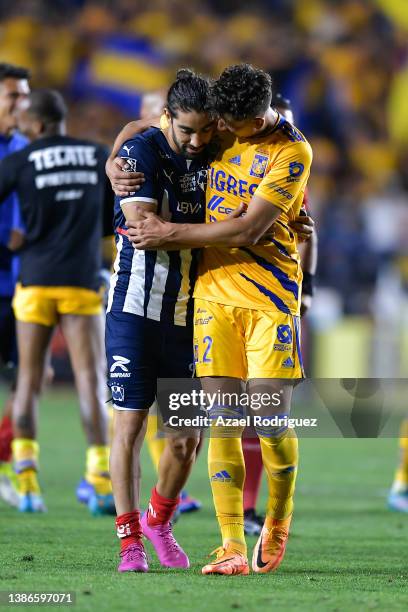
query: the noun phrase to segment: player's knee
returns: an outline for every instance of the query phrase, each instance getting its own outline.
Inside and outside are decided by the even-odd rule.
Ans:
[[[128,414],[118,411],[114,424],[113,435],[114,440],[120,444],[129,448],[133,448],[138,437],[144,425],[144,416],[135,411]]]
[[[29,369],[20,369],[18,376],[17,385],[17,392],[24,389],[26,392],[38,395],[42,389],[43,375],[44,373],[43,368],[37,367],[33,367]]]
[[[187,463],[194,460],[197,446],[198,444],[198,439],[194,438],[169,438],[168,444],[171,451],[173,455],[176,459],[182,463]]]
[[[261,425],[255,425],[255,429],[257,434],[259,438],[265,438],[272,441],[278,442],[288,434],[288,429],[287,425],[280,426],[279,424],[269,424],[266,419]]]

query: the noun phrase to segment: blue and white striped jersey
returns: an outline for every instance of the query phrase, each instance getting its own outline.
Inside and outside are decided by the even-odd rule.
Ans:
[[[146,132],[124,143],[118,155],[127,160],[132,170],[144,172],[145,182],[137,192],[126,197],[116,197],[114,218],[117,253],[110,288],[107,310],[131,313],[159,321],[182,326],[192,324],[193,310],[192,295],[196,278],[199,250],[165,251],[136,251],[126,236],[121,232],[126,229],[126,222],[120,205],[125,201],[143,201],[157,203],[157,213],[164,219],[182,223],[203,223],[205,218],[205,195],[208,160],[203,158],[189,160],[173,151],[169,145],[162,131],[152,127]]]

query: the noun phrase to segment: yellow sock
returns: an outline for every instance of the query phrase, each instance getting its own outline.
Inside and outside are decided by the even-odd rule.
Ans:
[[[37,477],[39,450],[39,445],[37,441],[31,439],[21,438],[17,438],[12,441],[13,463],[17,478],[18,493],[23,494],[29,492],[38,494],[40,490]]]
[[[160,459],[165,447],[166,443],[166,439],[158,436],[159,435],[158,428],[158,416],[154,414],[148,414],[148,420],[147,429],[145,439],[147,443],[151,459],[155,468],[157,473]]]
[[[394,479],[393,490],[399,491],[400,490],[404,490],[408,488],[408,418],[402,422],[400,429],[399,447],[400,451],[400,459],[398,467]]]
[[[243,487],[245,479],[245,466],[242,448],[241,438],[225,438],[211,437],[209,442],[208,459],[208,467],[215,509],[222,536],[224,546],[246,555],[247,551],[244,533],[243,500]]]
[[[278,438],[259,436],[264,466],[267,474],[269,493],[267,507],[267,516],[274,519],[284,519],[290,516],[293,511],[293,498],[297,471],[298,459],[298,442],[296,434],[293,429],[288,429],[284,435]]]
[[[110,450],[108,446],[92,446],[87,449],[86,458],[86,472],[85,476],[86,480],[94,486],[97,494],[102,495],[106,495],[112,493],[112,488],[109,473],[109,454]]]

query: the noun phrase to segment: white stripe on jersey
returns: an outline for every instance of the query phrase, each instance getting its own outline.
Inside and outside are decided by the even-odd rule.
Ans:
[[[169,256],[166,251],[158,250],[154,270],[154,274],[148,302],[147,313],[148,318],[159,321],[161,313],[163,297],[165,290],[166,283],[169,272]]]
[[[126,312],[139,315],[144,316],[145,283],[145,252],[140,250],[134,249],[132,260],[131,272],[123,308],[123,312]]]
[[[153,203],[157,204],[157,199],[146,197],[140,197],[136,195],[132,196],[121,199],[120,203],[121,207],[123,203],[130,202],[135,202],[135,203],[139,201],[142,202]]]
[[[123,245],[123,236],[119,235],[117,246],[117,253],[114,264],[113,268],[114,272],[111,277],[110,282],[110,287],[108,296],[107,313],[111,310],[114,294],[114,290],[118,279],[118,272],[120,268],[120,257]]]
[[[171,221],[172,217],[170,210],[169,203],[168,191],[165,189],[163,195],[161,206],[161,210],[160,214],[161,218],[165,221]]]
[[[191,250],[181,250],[180,255],[181,261],[180,270],[182,277],[180,289],[175,306],[174,321],[175,324],[179,324],[186,325],[187,313],[187,307],[189,299],[190,282],[189,275],[192,258],[192,254]]]

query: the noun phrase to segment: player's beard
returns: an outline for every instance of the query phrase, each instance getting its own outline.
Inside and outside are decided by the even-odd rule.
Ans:
[[[183,155],[187,159],[195,159],[204,154],[205,150],[206,150],[206,146],[201,147],[196,153],[192,152],[188,147],[191,147],[191,145],[180,143],[176,136],[175,132],[172,126],[172,139],[178,150],[179,154]]]

